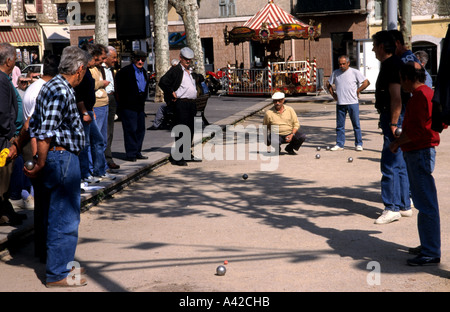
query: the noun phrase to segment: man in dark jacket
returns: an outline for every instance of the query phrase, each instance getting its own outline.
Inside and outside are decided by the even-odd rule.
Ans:
[[[164,91],[164,99],[168,106],[172,108],[174,116],[174,131],[178,131],[175,137],[175,148],[172,148],[171,157],[174,164],[181,166],[187,166],[186,161],[195,161],[189,150],[183,148],[183,141],[186,142],[187,140],[183,139],[183,129],[179,128],[178,130],[175,127],[182,125],[187,126],[190,132],[190,143],[192,144],[194,133],[194,120],[197,112],[195,99],[197,98],[197,85],[203,77],[191,72],[190,68],[194,57],[194,53],[190,48],[186,47],[180,50],[180,61],[178,65],[172,66],[160,80],[159,87]]]
[[[116,77],[115,86],[116,98],[118,105],[117,109],[122,122],[125,149],[126,153],[126,160],[135,162],[138,159],[147,159],[148,157],[141,154],[145,133],[145,116],[144,107],[148,92],[148,77],[144,66],[147,56],[145,52],[141,51],[135,51],[132,58],[132,64],[125,66],[117,73]]]

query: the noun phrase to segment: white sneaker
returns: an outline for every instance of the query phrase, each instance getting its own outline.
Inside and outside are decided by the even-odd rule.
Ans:
[[[12,205],[14,209],[21,209],[25,207],[25,204],[23,199],[22,198],[18,200],[9,199],[9,201]]]
[[[384,210],[382,214],[375,222],[375,224],[387,224],[400,219],[401,217],[401,216],[400,212],[396,212],[389,210]]]
[[[115,180],[116,178],[116,176],[109,174],[111,173],[106,172],[105,174],[99,177],[101,181],[106,180]]]
[[[86,178],[82,179],[82,182],[92,183],[96,183],[100,182],[100,179],[97,178],[92,176],[91,174],[90,176],[89,176]]]
[[[336,145],[329,150],[334,151],[339,151],[344,150],[344,148],[337,145]]]
[[[34,209],[34,197],[31,195],[29,195],[26,199],[22,199],[22,198],[18,200],[9,199],[9,200],[12,205],[14,209]]]
[[[357,145],[355,148],[356,151],[363,151],[363,147],[361,145]]]
[[[407,209],[409,210],[400,210],[400,213],[402,217],[410,217],[414,214],[413,213],[412,209]]]
[[[34,209],[34,197],[31,195],[30,195],[25,199],[23,200],[24,204],[24,209]]]

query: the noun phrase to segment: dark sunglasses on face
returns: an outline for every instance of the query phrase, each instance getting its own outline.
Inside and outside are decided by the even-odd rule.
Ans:
[[[137,63],[138,61],[145,62],[146,60],[146,58],[144,57],[140,57],[142,58],[138,58],[136,59]]]

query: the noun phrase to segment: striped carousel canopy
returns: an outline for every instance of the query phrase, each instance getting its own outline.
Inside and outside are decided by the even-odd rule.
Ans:
[[[269,29],[276,28],[284,24],[295,24],[307,27],[308,25],[300,21],[290,14],[285,11],[270,0],[262,9],[246,22],[243,26],[248,27],[254,30],[260,29],[262,24],[266,23]]]

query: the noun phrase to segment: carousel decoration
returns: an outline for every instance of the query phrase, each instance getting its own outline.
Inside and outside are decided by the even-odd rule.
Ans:
[[[309,24],[303,23],[290,14],[286,12],[270,0],[265,6],[242,26],[234,27],[229,31],[227,25],[224,30],[225,45],[234,44],[235,46],[248,41],[255,41],[264,44],[266,51],[265,63],[262,69],[252,69],[234,68],[228,65],[229,77],[228,94],[271,94],[276,91],[282,91],[288,94],[294,94],[312,92],[316,92],[316,59],[299,61],[282,61],[278,55],[285,40],[301,39],[310,41],[318,40],[321,34],[321,24],[314,25],[314,21],[310,20]]]

